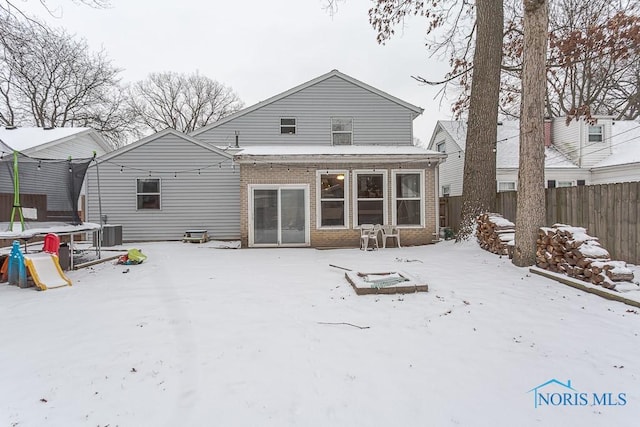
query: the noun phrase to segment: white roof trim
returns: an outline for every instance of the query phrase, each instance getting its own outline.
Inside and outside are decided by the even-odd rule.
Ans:
[[[202,142],[186,134],[171,128],[168,128],[148,136],[133,143],[97,158],[97,162],[100,163],[104,161],[110,160],[134,149],[170,134],[178,137],[210,151],[211,151],[229,159],[233,159],[233,154],[211,145]]]
[[[332,71],[288,90],[237,112],[196,130],[190,133],[191,136],[196,136],[204,132],[228,122],[291,95],[295,93],[317,84],[332,77],[338,77],[359,87],[371,92],[408,109],[414,113],[413,119],[425,111],[420,107],[414,105],[402,100],[376,88],[349,76],[336,70]]]

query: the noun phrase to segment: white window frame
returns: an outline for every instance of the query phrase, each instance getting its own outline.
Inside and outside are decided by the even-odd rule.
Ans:
[[[161,178],[149,177],[138,177],[135,181],[136,197],[135,201],[136,205],[136,211],[158,211],[162,209],[162,182]],[[159,200],[159,208],[140,208],[138,204],[138,196],[147,196],[149,195],[157,195]],[[141,180],[147,181],[154,180],[158,181],[158,192],[148,193],[150,192],[141,192],[143,193],[138,192],[138,182]]]
[[[383,196],[382,200],[383,204],[383,223],[388,225],[388,189],[389,185],[388,178],[388,174],[387,170],[364,169],[362,170],[354,170],[352,173],[352,210],[353,218],[352,223],[354,229],[360,229],[360,225],[358,223],[358,200],[359,202],[358,193],[358,175],[382,175],[383,189]],[[379,200],[381,199],[363,198],[362,201],[371,200]]]
[[[498,192],[517,191],[517,182],[515,181],[498,181],[497,186],[497,190]],[[500,186],[502,185],[500,184],[513,184],[513,189],[511,189],[501,190]]]
[[[352,117],[341,117],[337,116],[335,117],[331,117],[330,120],[331,141],[331,145],[336,145],[334,142],[334,136],[338,134],[350,134],[350,144],[337,144],[340,146],[353,145],[353,137],[354,121]],[[334,120],[349,120],[351,123],[351,131],[333,131]]]
[[[588,131],[587,133],[588,143],[600,143],[604,141],[604,126],[602,125],[588,125]],[[594,129],[599,129],[599,132],[592,132],[592,130],[596,130]],[[597,139],[592,140],[592,136]]]
[[[396,170],[392,170],[392,178],[391,182],[392,196],[391,200],[392,218],[392,224],[402,228],[424,228],[425,220],[425,179],[424,170],[416,169],[400,169]],[[399,200],[419,200],[420,208],[420,224],[397,224],[397,201],[400,199],[397,197],[396,184],[397,175],[410,175],[412,174],[419,175],[420,190],[420,194],[419,198],[402,198]]]
[[[446,142],[444,141],[442,141],[436,144],[436,151],[440,152],[441,153],[446,153]]]
[[[350,179],[348,170],[328,170],[316,170],[316,229],[349,229],[349,219],[348,215],[349,211],[349,199],[348,194]],[[344,175],[344,182],[343,186],[344,190],[343,202],[344,216],[344,224],[340,226],[322,226],[322,212],[321,207],[323,201],[339,201],[342,199],[322,199],[321,182],[322,175],[338,175],[340,174]]]
[[[450,184],[445,185],[441,186],[441,192],[443,197],[450,196],[451,189],[449,188],[451,187]],[[446,188],[446,192],[445,190]]]
[[[562,180],[556,180],[556,184],[555,188],[563,188],[576,186],[576,181],[566,180],[560,181]]]
[[[280,134],[283,135],[296,135],[297,133],[297,118],[295,117],[281,117],[280,120]],[[283,120],[291,120],[295,121],[293,125],[285,125],[283,124]],[[293,132],[283,132],[284,127],[285,128],[293,128]]]

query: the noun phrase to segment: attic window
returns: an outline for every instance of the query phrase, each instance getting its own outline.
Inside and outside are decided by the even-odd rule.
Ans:
[[[445,153],[446,151],[446,146],[445,142],[441,142],[436,145],[436,150],[441,153]]]
[[[280,133],[283,134],[296,134],[296,118],[281,118],[280,121]]]
[[[331,121],[332,145],[352,145],[352,140],[353,120],[350,118],[332,118]]]
[[[591,142],[602,142],[603,140],[603,126],[601,125],[590,125],[588,131],[588,141]]]

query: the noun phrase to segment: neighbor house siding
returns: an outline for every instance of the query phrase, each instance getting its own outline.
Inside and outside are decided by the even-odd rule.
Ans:
[[[102,214],[107,216],[108,224],[120,224],[123,228],[123,241],[151,241],[180,240],[187,229],[207,229],[212,239],[238,239],[240,235],[239,200],[239,167],[232,168],[230,159],[172,134],[167,134],[99,164],[101,186]],[[136,195],[136,178],[161,178],[161,210],[137,210]],[[100,222],[96,168],[92,165],[87,175],[89,200],[88,205],[88,221]]]
[[[640,181],[640,164],[636,163],[631,163],[626,165],[608,166],[591,169],[591,184],[604,184]]]
[[[207,130],[192,134],[199,140],[219,146],[235,146],[235,132],[239,132],[238,139],[240,147],[256,145],[285,145],[320,144],[331,145],[331,118],[353,118],[353,133],[352,140],[354,145],[380,144],[412,145],[413,112],[405,107],[338,77],[334,76],[316,84]],[[296,134],[292,135],[280,133],[280,118],[296,118]]]
[[[552,142],[558,149],[580,167],[589,167],[594,165],[603,160],[611,154],[611,132],[612,118],[597,118],[595,124],[603,126],[603,142],[589,142],[588,137],[589,124],[583,119],[573,120],[567,124],[566,119],[562,117],[552,119]]]
[[[464,168],[464,153],[454,141],[447,131],[441,129],[436,135],[433,144],[428,148],[436,151],[438,143],[445,142],[445,153],[448,155],[446,161],[439,166],[439,197],[443,196],[441,187],[449,185],[450,189],[449,196],[458,196],[462,195],[463,180],[463,176],[462,172]]]

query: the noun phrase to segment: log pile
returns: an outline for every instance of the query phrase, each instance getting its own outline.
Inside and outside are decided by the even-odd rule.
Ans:
[[[501,255],[507,255],[509,252],[509,247],[513,246],[513,242],[515,234],[515,224],[504,218],[500,214],[494,213],[486,213],[479,216],[477,220],[477,237],[480,247],[490,252]]]
[[[540,229],[537,241],[536,262],[538,267],[555,272],[563,273],[575,278],[611,289],[615,289],[616,282],[633,280],[633,272],[627,267],[625,262],[611,260],[609,252],[600,245],[597,238],[588,235],[583,227],[573,227],[562,224],[556,224],[552,227],[544,227]]]

